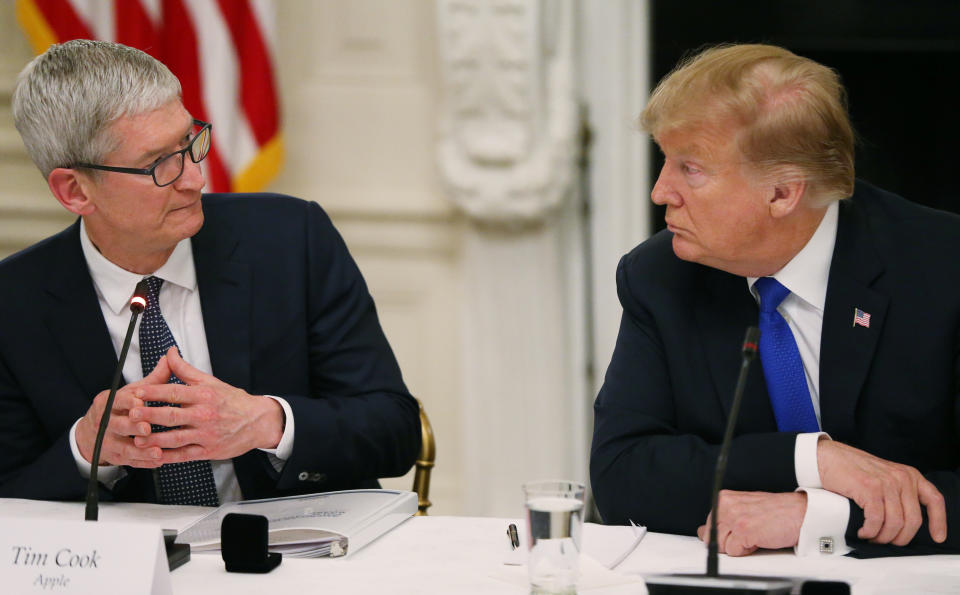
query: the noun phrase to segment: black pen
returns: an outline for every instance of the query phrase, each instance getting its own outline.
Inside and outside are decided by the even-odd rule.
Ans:
[[[511,549],[515,550],[519,547],[520,543],[519,538],[517,527],[515,524],[511,523],[508,527],[507,532],[508,538],[510,539]]]

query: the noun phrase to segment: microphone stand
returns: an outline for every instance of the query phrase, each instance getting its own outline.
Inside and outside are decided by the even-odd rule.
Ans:
[[[755,327],[748,327],[742,350],[742,361],[722,444],[715,469],[714,482],[712,493],[712,510],[706,574],[680,574],[652,575],[644,579],[650,595],[693,593],[742,593],[789,594],[803,582],[797,579],[740,575],[722,575],[718,573],[718,555],[717,534],[718,498],[726,468],[728,456],[735,426],[738,418],[748,370],[756,354],[760,331]]]
[[[711,577],[718,577],[718,500],[726,468],[735,425],[739,417],[739,412],[748,371],[751,364],[756,355],[760,332],[757,327],[748,327],[742,349],[742,360],[739,374],[724,436],[716,464],[712,494],[711,510],[715,512],[711,517],[708,551],[707,570],[707,575]]]
[[[93,452],[86,499],[85,521],[98,521],[99,485],[97,477],[101,450],[116,394],[120,381],[124,364],[137,320],[146,307],[146,284],[145,280],[137,284],[134,294],[130,302],[131,317],[112,381],[110,390],[99,425]]]
[[[94,446],[86,498],[85,521],[98,521],[99,492],[98,471],[101,451],[112,410],[132,336],[138,318],[146,307],[147,284],[145,279],[138,283],[130,302],[131,317],[120,353],[108,396],[100,422]],[[190,560],[190,545],[174,543],[176,532],[164,530],[163,533],[168,565],[171,571]]]

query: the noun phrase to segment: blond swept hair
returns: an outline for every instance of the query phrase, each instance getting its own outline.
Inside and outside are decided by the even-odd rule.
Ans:
[[[736,131],[736,143],[749,166],[762,175],[777,177],[799,175],[808,185],[808,197],[820,204],[852,196],[854,180],[854,132],[849,120],[845,92],[836,71],[780,47],[758,44],[714,46],[684,60],[658,84],[639,119],[641,128],[656,138],[669,131],[690,130],[713,126],[733,126]]]

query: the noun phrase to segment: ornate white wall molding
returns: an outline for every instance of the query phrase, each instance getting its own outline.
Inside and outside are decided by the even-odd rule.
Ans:
[[[576,204],[578,108],[575,81],[573,0],[437,0],[439,83],[442,97],[438,112],[438,169],[448,198],[468,215],[472,224],[464,226],[462,258],[463,275],[461,376],[464,503],[469,514],[515,517],[520,513],[520,484],[535,478],[560,477],[586,479],[587,392],[585,384],[582,213]]]
[[[573,0],[437,0],[441,97],[438,154],[440,172],[449,197],[470,216],[482,222],[513,225],[541,220],[562,203],[572,183],[576,153],[577,109],[574,86],[573,33]]]

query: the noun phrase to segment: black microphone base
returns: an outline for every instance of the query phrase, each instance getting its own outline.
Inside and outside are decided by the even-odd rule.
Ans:
[[[179,544],[174,542],[177,536],[177,531],[164,530],[163,533],[167,559],[168,561],[169,570],[172,571],[186,563],[190,560],[191,551],[189,544]]]
[[[713,577],[702,574],[666,574],[664,575],[652,575],[644,577],[649,595],[672,595],[706,593],[741,594],[748,595],[766,594],[775,595],[799,593],[802,583],[802,579],[779,577],[767,577],[743,575],[720,575]]]

